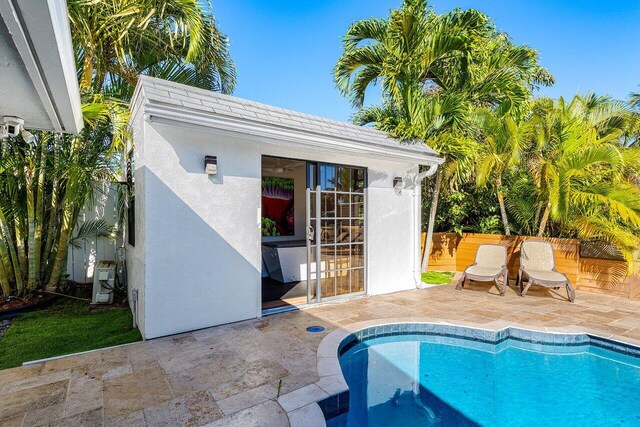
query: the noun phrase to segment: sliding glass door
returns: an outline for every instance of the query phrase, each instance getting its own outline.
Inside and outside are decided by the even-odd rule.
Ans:
[[[362,168],[322,163],[307,163],[307,263],[309,283],[308,300],[313,303],[349,294],[365,293],[365,251],[366,169]]]

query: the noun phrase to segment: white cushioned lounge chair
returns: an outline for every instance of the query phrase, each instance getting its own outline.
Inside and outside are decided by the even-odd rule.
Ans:
[[[555,256],[551,243],[545,241],[529,240],[522,242],[521,246],[520,261],[520,266],[518,274],[518,282],[521,292],[521,296],[525,296],[531,285],[538,285],[557,289],[563,286],[566,286],[568,300],[572,302],[575,300],[575,292],[566,275],[556,271],[555,266]]]
[[[466,268],[456,288],[462,291],[466,279],[477,281],[494,282],[501,295],[504,296],[508,282],[507,259],[507,249],[505,246],[492,244],[480,244],[477,250],[474,263]]]

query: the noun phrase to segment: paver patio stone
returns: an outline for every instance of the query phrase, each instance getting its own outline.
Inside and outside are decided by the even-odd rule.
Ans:
[[[35,365],[23,366],[5,370],[2,371],[2,375],[0,375],[0,388],[1,388],[10,383],[17,382],[26,379],[34,378],[40,375],[42,371],[43,364],[37,364]]]
[[[104,382],[104,412],[106,417],[113,417],[160,404],[172,399],[174,397],[162,370],[157,368],[151,368],[108,380]]]
[[[610,337],[636,345],[640,344],[640,302],[612,296],[585,293],[578,290],[575,304],[568,303],[564,294],[543,289],[533,290],[523,299],[512,286],[503,298],[495,294],[488,285],[471,284],[461,292],[447,285],[423,290],[415,290],[336,303],[129,345],[29,366],[0,371],[0,426],[77,425],[134,426],[188,424],[190,419],[196,425],[210,421],[212,426],[263,426],[276,427],[290,425],[287,415],[276,399],[280,387],[280,398],[304,388],[322,391],[323,396],[340,385],[318,375],[316,361],[318,346],[325,336],[341,326],[348,328],[356,322],[401,318],[405,321],[427,321],[490,328],[503,328],[514,324],[531,329],[571,332],[587,332]],[[316,409],[305,404],[289,414],[293,424]],[[318,334],[308,333],[305,328],[312,325],[324,326],[326,331]]]
[[[145,427],[146,423],[144,415],[142,410],[137,411],[126,414],[112,418],[105,418],[104,423],[104,427]]]
[[[223,417],[223,413],[207,391],[202,390],[197,392],[174,399],[160,405],[144,409],[144,417],[148,426],[159,427],[180,425],[192,427],[204,425]]]
[[[284,368],[276,361],[270,358],[264,358],[252,362],[244,363],[239,363],[225,368],[231,377],[231,381],[226,383],[215,386],[209,389],[216,400],[221,400],[231,396],[260,386],[284,377],[288,375],[288,371]]]
[[[0,394],[0,419],[9,418],[25,412],[29,410],[35,410],[62,403],[65,398],[69,380],[55,382],[36,386],[7,393]]]
[[[102,389],[103,383],[98,379],[87,376],[82,378],[75,378],[70,380],[66,400],[64,406],[63,417],[67,417],[85,412],[91,410],[103,408],[103,391]]]
[[[229,415],[254,406],[269,400],[275,400],[277,396],[277,388],[270,384],[265,384],[258,387],[232,396],[222,400],[218,401],[218,405],[225,415]]]
[[[189,393],[218,386],[232,381],[231,376],[223,369],[219,363],[207,360],[203,363],[182,371],[167,374],[167,378],[169,382],[171,389],[176,397]]]
[[[90,411],[53,421],[48,425],[51,427],[90,427],[99,426],[103,424],[103,413],[102,409],[98,409]]]
[[[220,419],[207,425],[207,427],[289,427],[289,422],[287,416],[283,409],[274,401],[268,401],[233,414],[231,416]]]
[[[8,418],[4,419],[0,419],[0,427],[21,427],[23,423],[23,420],[25,416],[25,414],[21,414]]]

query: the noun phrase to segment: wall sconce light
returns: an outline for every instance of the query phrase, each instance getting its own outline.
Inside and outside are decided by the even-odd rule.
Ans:
[[[400,194],[405,187],[406,184],[403,178],[401,177],[395,177],[393,181],[393,183],[394,189],[397,194]]]
[[[217,173],[217,158],[216,156],[212,156],[206,155],[204,161],[204,169],[206,174],[209,175],[216,175]]]

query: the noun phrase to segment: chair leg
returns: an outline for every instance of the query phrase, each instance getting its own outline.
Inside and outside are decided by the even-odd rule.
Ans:
[[[570,302],[574,302],[575,298],[575,292],[573,288],[570,283],[571,282],[567,282],[566,287],[567,291],[567,295]]]
[[[497,276],[494,280],[496,286],[499,291],[501,296],[504,296],[506,291],[506,285],[504,281],[503,281],[501,285],[500,280]]]
[[[522,296],[523,289],[522,278],[522,273],[519,269],[516,280],[516,287],[519,287],[521,296]]]
[[[464,286],[465,278],[466,280],[466,276],[463,272],[463,274],[461,277],[461,278],[456,286],[456,290],[462,290]]]
[[[528,282],[527,280],[526,286],[525,284],[523,288],[522,280],[521,278],[521,296],[524,297],[532,284],[530,280]]]

